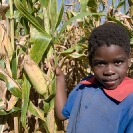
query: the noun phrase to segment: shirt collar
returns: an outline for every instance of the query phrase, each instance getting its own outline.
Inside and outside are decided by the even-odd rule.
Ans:
[[[120,102],[126,98],[129,94],[133,92],[133,79],[126,77],[125,77],[121,84],[115,89],[113,90],[108,90],[104,88],[103,89],[106,94],[116,100]],[[92,77],[87,79],[80,82],[80,84],[84,84],[88,85],[93,84],[98,85],[98,83],[95,77],[96,76],[92,76]]]

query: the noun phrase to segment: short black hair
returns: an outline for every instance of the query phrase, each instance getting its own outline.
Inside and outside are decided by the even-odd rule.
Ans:
[[[98,47],[105,45],[109,46],[112,45],[116,45],[122,47],[124,49],[128,56],[130,55],[130,38],[127,31],[122,25],[112,22],[108,22],[104,23],[104,24],[97,27],[93,30],[88,40],[89,45],[88,45],[89,61],[91,67],[92,63],[92,58],[94,54]]]

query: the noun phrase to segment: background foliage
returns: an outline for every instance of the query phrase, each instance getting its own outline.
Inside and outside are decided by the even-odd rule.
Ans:
[[[68,95],[71,90],[82,78],[92,72],[88,65],[87,52],[87,39],[93,29],[103,23],[109,21],[113,21],[122,25],[127,29],[131,39],[131,47],[133,44],[133,0],[82,0],[67,0],[63,1],[51,0],[12,0],[6,1],[2,0],[0,7],[0,13],[1,17],[0,24],[0,86],[0,132],[21,133],[27,132],[44,133],[64,133],[67,125],[67,121],[62,122],[57,119],[54,113],[55,80],[55,76],[49,63],[49,58],[53,56],[56,64],[58,62],[65,74],[68,93]],[[127,75],[133,78],[133,65],[132,64]]]

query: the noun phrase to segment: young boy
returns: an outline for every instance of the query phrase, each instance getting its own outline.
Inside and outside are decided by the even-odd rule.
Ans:
[[[89,54],[89,60],[91,68],[94,74],[83,79],[72,91],[69,95],[68,100],[65,88],[65,80],[64,75],[59,66],[56,67],[56,77],[57,81],[55,101],[55,110],[58,118],[61,120],[69,119],[69,121],[67,129],[67,133],[133,133],[133,79],[126,77],[128,66],[131,64],[130,41],[127,31],[122,26],[112,22],[108,22],[94,29],[88,40],[89,42],[88,50]]]

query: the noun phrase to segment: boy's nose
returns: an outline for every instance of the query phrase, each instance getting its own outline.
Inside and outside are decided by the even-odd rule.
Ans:
[[[112,65],[107,65],[105,68],[105,69],[103,73],[104,76],[108,76],[115,75],[115,72]]]

